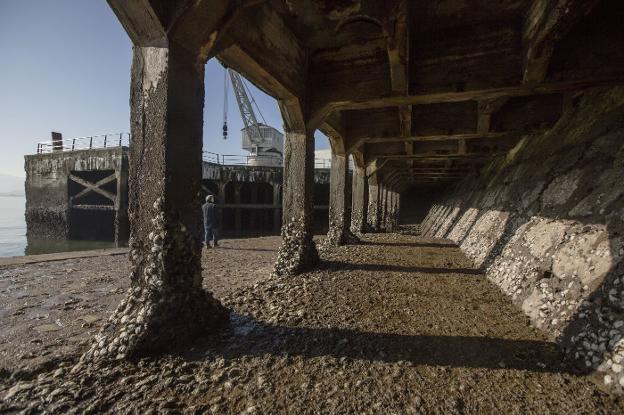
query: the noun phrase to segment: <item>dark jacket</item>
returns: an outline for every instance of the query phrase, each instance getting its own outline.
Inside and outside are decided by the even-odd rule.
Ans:
[[[216,212],[216,204],[207,202],[202,205],[203,221],[205,228],[215,228],[218,226]]]

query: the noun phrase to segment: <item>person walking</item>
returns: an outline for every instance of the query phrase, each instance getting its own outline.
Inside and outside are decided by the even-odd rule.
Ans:
[[[214,201],[214,195],[208,195],[205,200],[207,202],[202,205],[202,209],[204,229],[204,240],[206,245],[206,249],[211,248],[211,240],[212,242],[212,247],[218,247],[218,241],[217,234],[218,222],[216,212],[216,205]]]

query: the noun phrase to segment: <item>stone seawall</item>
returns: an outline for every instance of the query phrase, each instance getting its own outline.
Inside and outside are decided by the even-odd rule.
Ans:
[[[591,90],[568,98],[564,105],[564,115],[555,127],[545,134],[526,137],[504,157],[490,164],[477,176],[468,177],[448,191],[434,204],[421,225],[421,232],[427,236],[445,237],[455,241],[476,265],[529,316],[533,324],[548,334],[586,371],[598,371],[603,383],[624,392],[624,197],[624,88]]]

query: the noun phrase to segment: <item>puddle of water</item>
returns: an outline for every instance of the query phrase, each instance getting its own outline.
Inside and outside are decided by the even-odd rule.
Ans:
[[[254,329],[259,327],[259,325],[252,317],[248,316],[237,314],[232,313],[230,317],[230,325],[232,328],[234,335],[239,336],[246,336],[250,334]]]

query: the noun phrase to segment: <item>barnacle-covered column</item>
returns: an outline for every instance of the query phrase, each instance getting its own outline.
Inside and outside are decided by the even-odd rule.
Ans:
[[[399,228],[401,221],[401,212],[400,208],[401,204],[401,195],[399,192],[395,192],[395,205],[394,209],[395,219],[395,227]]]
[[[133,139],[130,151],[129,196],[131,284],[128,294],[108,321],[82,359],[111,359],[134,358],[171,348],[193,338],[227,319],[227,311],[202,286],[200,255],[201,243],[196,231],[200,226],[200,197],[204,80],[204,64],[198,57],[176,47],[142,47],[134,46],[131,82],[131,127]]]
[[[395,229],[400,227],[400,197],[401,197],[399,192],[395,190],[394,197],[393,211],[394,217],[394,225]]]
[[[379,231],[385,231],[386,229],[387,199],[387,188],[384,183],[380,183],[378,193],[379,191],[379,201],[378,205],[379,213],[378,211],[379,223]]]
[[[292,132],[286,131],[284,145],[284,168],[282,200],[282,227],[281,231],[282,241],[273,275],[284,276],[294,275],[317,264],[319,259],[317,250],[313,238],[313,209],[314,175],[314,137],[313,132]]]
[[[386,231],[392,232],[396,229],[396,225],[395,216],[396,216],[395,205],[396,193],[392,188],[388,188],[387,203],[386,229]]]
[[[349,214],[347,206],[349,188],[347,184],[348,174],[348,157],[344,154],[338,154],[332,150],[330,176],[329,220],[329,227],[326,240],[324,245],[331,246],[340,246],[349,243],[357,242],[357,238],[351,232],[349,228]]]
[[[273,183],[273,209],[272,207],[273,215],[273,230],[276,234],[280,232],[281,226],[281,193],[282,185],[278,183]]]
[[[378,181],[377,175],[373,173],[368,179],[368,200],[367,223],[368,230],[372,232],[378,232],[380,229],[380,187]]]
[[[351,222],[351,231],[356,235],[366,232],[366,226],[368,207],[368,190],[366,173],[364,168],[356,166],[354,167],[352,181],[352,199]]]

